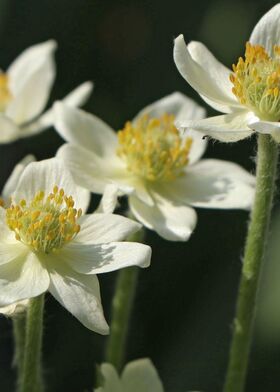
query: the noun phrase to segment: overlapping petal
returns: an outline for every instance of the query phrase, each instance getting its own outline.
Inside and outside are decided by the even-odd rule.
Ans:
[[[172,187],[162,184],[158,191],[159,191],[168,198],[178,203],[187,204],[196,207],[226,209],[250,209],[253,202],[255,190],[255,177],[249,173],[240,166],[231,162],[213,159],[205,159],[186,169],[185,175],[175,180]]]
[[[116,134],[112,128],[100,119],[92,114],[87,113],[79,109],[71,107],[58,101],[55,105],[55,126],[60,135],[68,142],[75,144],[93,152],[98,156],[110,156],[115,153],[117,145],[117,138]]]
[[[78,187],[74,181],[70,173],[60,159],[56,158],[49,159],[39,162],[32,162],[25,168],[19,181],[18,186],[14,192],[13,197],[16,201],[20,201],[21,199],[32,200],[36,193],[42,190],[47,194],[51,193],[55,185],[64,189],[65,193],[72,196],[75,202],[75,208],[81,208],[85,212],[89,203],[89,192],[85,189]]]
[[[96,213],[92,214],[89,214],[81,217],[79,221],[81,226],[81,230],[74,241],[81,243],[86,243],[97,244],[108,243],[112,241],[121,241],[127,239],[131,235],[138,231],[141,227],[140,224],[132,220],[116,214],[103,213]]]
[[[174,241],[184,241],[188,240],[196,225],[197,219],[196,213],[194,209],[181,203],[173,202],[165,198],[161,195],[158,194],[153,196],[157,199],[154,206],[149,206],[137,198],[132,196],[129,197],[129,205],[133,214],[142,224],[148,228],[156,231],[159,235],[167,240]]]
[[[21,300],[35,297],[48,290],[50,281],[48,272],[41,263],[37,256],[33,252],[29,252],[27,247],[25,247],[25,251],[18,255],[18,257],[0,266],[0,306],[6,306]]]
[[[223,142],[235,142],[246,138],[250,136],[253,132],[248,126],[252,117],[252,113],[245,111],[239,111],[234,113],[212,117],[196,121],[183,121],[176,124],[178,128],[183,131],[189,128],[199,131],[216,139]]]
[[[263,46],[270,55],[274,54],[274,45],[280,45],[280,28],[279,24],[280,12],[280,4],[277,4],[269,10],[259,21],[253,30],[249,40],[253,45],[259,45]]]
[[[79,274],[74,271],[64,263],[49,263],[50,279],[50,284],[49,291],[63,307],[64,307],[80,321],[87,328],[103,335],[109,333],[109,328],[104,317],[101,301],[98,278],[94,275],[90,276]]]
[[[191,42],[187,47],[182,34],[175,39],[174,54],[174,60],[179,71],[189,84],[215,109],[225,113],[229,113],[237,109],[241,106],[236,99],[231,90],[229,78],[230,74],[230,70],[223,66],[208,50],[202,43],[196,42]]]
[[[63,249],[58,256],[59,259],[64,260],[76,271],[83,274],[98,274],[105,273],[132,266],[136,266],[144,268],[148,267],[150,265],[151,255],[151,248],[148,246],[143,244],[130,242],[113,242],[102,244],[79,244],[74,242]]]

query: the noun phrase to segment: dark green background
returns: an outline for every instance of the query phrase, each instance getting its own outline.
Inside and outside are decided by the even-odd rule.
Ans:
[[[219,59],[229,66],[243,53],[244,45],[255,23],[275,2],[269,1],[187,0],[160,1],[77,0],[0,0],[0,65],[4,70],[25,47],[52,38],[58,41],[59,47],[56,56],[58,70],[56,83],[50,102],[63,96],[80,82],[92,79],[95,83],[95,92],[86,107],[117,129],[145,105],[177,89],[203,103],[198,96],[179,75],[172,58],[173,39],[180,33],[184,33],[186,41],[193,39],[205,42]],[[198,224],[189,243],[170,243],[149,232],[148,241],[153,247],[153,265],[141,273],[130,332],[127,360],[148,356],[153,360],[168,392],[184,392],[192,390],[220,392],[223,380],[230,338],[230,328],[234,312],[234,301],[237,289],[244,239],[249,214],[241,211],[200,210],[198,212]],[[79,392],[92,390],[95,362],[101,362],[105,338],[87,330],[56,302],[51,297],[47,297],[46,309],[44,351],[45,375],[48,382],[48,392]],[[280,348],[278,344],[266,345],[256,338],[250,368],[247,392],[272,392],[280,390]],[[1,187],[17,161],[28,153],[34,153],[38,159],[52,157],[63,141],[52,129],[36,137],[0,147]],[[234,144],[210,143],[206,156],[236,161],[252,172],[254,166],[255,138]],[[15,377],[11,364],[13,347],[10,321],[2,317],[0,321],[0,392],[13,392]],[[116,273],[100,276],[104,308],[108,320]]]

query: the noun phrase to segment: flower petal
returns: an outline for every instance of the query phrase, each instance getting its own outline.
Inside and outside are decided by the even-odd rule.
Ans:
[[[79,244],[73,242],[62,249],[58,256],[59,260],[63,260],[67,263],[77,272],[84,274],[98,274],[110,272],[132,266],[137,266],[143,268],[150,266],[151,254],[151,248],[148,246],[140,243],[128,242],[112,242],[105,244]]]
[[[175,92],[171,94],[166,96],[143,108],[132,121],[136,121],[140,116],[147,115],[152,118],[160,117],[164,114],[173,114],[176,118],[184,113],[184,117],[191,119],[202,118],[204,117],[205,110],[194,101],[183,94],[179,92]]]
[[[117,146],[117,136],[113,129],[99,118],[93,115],[79,109],[71,107],[61,102],[57,102],[54,107],[55,113],[55,127],[59,134],[68,142],[75,144],[93,152],[98,156],[110,156],[115,153]]]
[[[138,231],[141,227],[140,224],[132,220],[119,215],[106,213],[106,214],[95,213],[83,216],[79,219],[79,223],[81,226],[81,230],[75,239],[76,242],[82,243],[95,244],[108,243],[112,241],[120,241],[125,240],[131,235]]]
[[[20,137],[20,128],[10,119],[7,116],[0,114],[0,130],[1,128],[0,137],[0,144],[10,143],[14,141]]]
[[[124,370],[122,374],[121,379],[123,386],[123,390],[126,392],[132,391],[135,392],[164,392],[163,385],[160,379],[155,367],[149,359],[140,359],[131,362],[125,366]]]
[[[174,241],[184,241],[188,240],[196,225],[197,217],[195,211],[189,207],[181,204],[173,203],[166,199],[158,195],[157,194],[154,207],[149,206],[141,201],[137,198],[132,196],[129,197],[129,202],[130,208],[133,214],[143,225],[152,230],[156,231],[159,235],[167,240]]]
[[[104,378],[104,382],[103,386],[97,389],[96,392],[125,392],[117,372],[113,366],[114,365],[112,365],[108,363],[105,363],[100,366],[100,370]]]
[[[21,132],[20,137],[27,137],[41,132],[50,127],[54,125],[54,111],[53,106],[48,110],[36,120],[31,123],[21,127]],[[91,93],[94,85],[90,82],[85,82],[76,88],[71,92],[63,99],[60,101],[72,107],[82,106],[88,99]]]
[[[29,201],[31,201],[37,192],[41,190],[48,194],[52,192],[54,186],[56,185],[60,188],[64,189],[66,195],[71,195],[75,202],[75,208],[82,208],[84,212],[87,208],[89,200],[89,195],[88,191],[76,185],[70,173],[61,160],[57,158],[53,158],[38,162],[31,162],[24,170],[14,193],[13,197],[17,202],[22,199]]]
[[[234,163],[226,161],[211,159],[207,159],[201,161],[187,169],[184,177],[176,179],[171,186],[162,186],[161,191],[165,196],[179,203],[188,204],[196,207],[226,209],[250,209],[253,202],[255,190],[255,177],[249,173],[240,166]]]
[[[9,84],[13,94],[16,94],[22,87],[30,76],[38,67],[40,68],[42,63],[43,63],[52,56],[57,46],[56,42],[53,40],[49,40],[35,45],[34,45],[24,50],[10,65],[7,71],[9,78]]]
[[[5,203],[8,203],[8,201],[12,194],[15,190],[18,184],[21,175],[26,166],[30,163],[34,161],[35,161],[35,157],[32,155],[28,155],[22,159],[14,168],[10,176],[6,182],[2,191],[2,198],[4,199]]]
[[[250,37],[249,41],[254,45],[259,45],[263,46],[270,55],[274,55],[274,45],[280,45],[280,28],[279,24],[280,12],[280,4],[278,3],[265,14],[259,21],[255,27]]]
[[[5,113],[18,124],[22,124],[30,121],[41,113],[46,105],[55,77],[55,65],[53,55],[56,45],[54,41],[49,41],[43,44],[40,44],[26,50],[12,65],[8,70],[11,91],[13,98]]]
[[[0,307],[5,306],[21,300],[35,297],[48,290],[50,280],[49,279],[49,275],[47,271],[42,265],[38,257],[26,247],[25,248],[25,252],[22,252],[17,258],[10,262],[0,266]]]
[[[277,143],[280,143],[280,124],[279,122],[261,121],[256,116],[248,125],[249,128],[260,133],[266,134],[270,134]]]
[[[118,187],[114,184],[110,184],[105,187],[105,189],[102,198],[96,210],[95,209],[95,213],[99,213],[112,214],[114,211],[118,203]]]
[[[251,135],[254,132],[247,126],[250,121],[251,113],[246,111],[242,111],[224,115],[216,116],[196,121],[183,121],[176,124],[180,130],[184,131],[190,128],[200,132],[220,141],[225,142],[235,142],[243,139]]]
[[[241,107],[231,90],[232,87],[229,80],[230,70],[217,61],[210,51],[200,42],[191,42],[187,47],[182,34],[175,39],[174,54],[175,63],[180,73],[191,86],[200,94],[203,99],[206,98],[208,104],[212,106],[215,109],[225,113],[229,113]]]
[[[61,264],[53,262],[54,268],[50,268],[50,281],[51,279],[49,290],[59,303],[78,319],[84,326],[91,330],[104,335],[109,333],[109,328],[104,317],[100,295],[99,283],[97,278],[95,275],[91,276],[81,275],[72,270],[64,264]]]
[[[91,152],[79,146],[66,143],[57,151],[57,156],[64,161],[66,165],[70,170],[77,184],[95,193],[104,193],[105,189],[108,184],[113,184],[118,187],[121,193],[124,194],[136,193],[139,198],[151,205],[154,203],[148,192],[144,183],[132,174],[128,172],[124,163],[124,162],[115,155],[113,155],[106,157],[99,157],[93,152]]]

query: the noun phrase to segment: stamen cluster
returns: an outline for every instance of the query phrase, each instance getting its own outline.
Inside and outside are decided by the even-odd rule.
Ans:
[[[63,190],[54,185],[53,192],[47,195],[42,191],[37,192],[29,204],[23,199],[17,204],[12,204],[6,211],[6,219],[8,227],[15,232],[16,239],[31,247],[36,251],[47,253],[54,251],[62,247],[74,238],[80,230],[80,226],[77,224],[77,220],[83,212],[74,208],[74,201],[72,196],[66,196]]]
[[[174,116],[165,114],[159,118],[151,118],[146,115],[139,118],[135,123],[127,122],[123,130],[118,132],[119,146],[117,152],[120,157],[124,159],[127,165],[127,169],[143,179],[150,181],[154,181],[169,180],[179,176],[183,168],[188,164],[189,158],[188,158],[192,142],[192,138],[187,138],[183,141],[179,133],[174,124]]]
[[[232,91],[236,96],[241,104],[245,105],[262,119],[270,121],[280,121],[280,46],[274,46],[274,53],[271,58],[262,46],[252,46],[249,42],[246,44],[245,59],[240,56],[237,65],[233,65],[233,69],[234,73],[230,75],[230,79],[234,86]]]

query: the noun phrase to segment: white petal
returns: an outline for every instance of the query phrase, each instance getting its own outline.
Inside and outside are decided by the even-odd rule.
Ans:
[[[0,130],[1,128],[0,137],[0,144],[10,143],[14,141],[20,137],[20,128],[10,119],[4,115],[0,114]]]
[[[179,178],[173,182],[172,186],[162,186],[162,192],[170,198],[182,203],[186,203],[195,207],[227,209],[250,209],[253,202],[255,190],[255,177],[249,173],[240,166],[234,163],[226,161],[211,159],[205,159],[187,169],[184,177]]]
[[[133,177],[128,173],[125,164],[116,155],[112,155],[105,158],[99,157],[95,153],[78,146],[66,143],[58,150],[57,155],[59,158],[63,160],[71,172],[77,184],[95,193],[103,193],[107,185],[112,183],[119,187],[121,192],[126,193],[133,192],[134,188]]]
[[[163,385],[159,377],[155,367],[149,359],[138,359],[140,360],[133,361],[126,365],[122,374],[121,378],[124,392],[164,392]]]
[[[24,299],[26,300],[19,301],[14,303],[10,305],[5,306],[0,308],[0,314],[4,314],[5,316],[9,316],[11,317],[22,313],[26,311],[28,307],[29,301],[29,299]]]
[[[207,103],[209,104],[217,110],[226,113],[232,112],[235,108],[240,108],[240,104],[239,104],[231,90],[232,87],[229,80],[230,70],[228,69],[219,62],[215,58],[202,43],[196,42],[191,42],[187,47],[182,34],[175,39],[174,54],[174,60],[179,71],[185,79],[202,97],[207,99]]]
[[[230,114],[217,116],[212,117],[196,121],[185,121],[175,124],[183,131],[189,128],[199,131],[213,138],[223,142],[235,142],[243,139],[251,135],[253,131],[247,126],[250,120],[251,114],[252,113],[243,111]]]
[[[259,21],[255,27],[250,37],[250,42],[254,45],[262,45],[271,56],[274,52],[273,49],[275,45],[280,45],[280,28],[279,24],[280,12],[280,4],[278,3],[265,14]]]
[[[117,146],[117,136],[113,129],[100,119],[92,114],[87,113],[84,111],[69,106],[60,102],[57,102],[54,107],[55,115],[55,125],[56,129],[61,136],[63,138],[68,142],[75,144],[93,152],[99,156],[110,156],[115,153]]]
[[[49,290],[59,303],[78,319],[83,325],[91,330],[103,335],[109,333],[109,328],[104,317],[100,295],[99,283],[97,278],[95,275],[89,276],[79,274],[72,270],[64,264],[59,263],[59,259],[58,262],[52,264],[56,267],[50,269],[50,278],[51,280]]]
[[[35,161],[35,157],[32,155],[28,155],[22,159],[14,168],[10,176],[6,182],[2,191],[2,197],[6,203],[7,203],[10,197],[15,190],[18,184],[21,175],[26,166],[30,163],[34,161]]]
[[[9,78],[9,84],[12,91],[15,95],[18,92],[29,78],[32,73],[38,68],[40,68],[43,63],[52,56],[57,46],[56,42],[53,40],[48,40],[48,41],[38,44],[32,46],[24,50],[13,62],[9,67],[7,71]]]
[[[95,213],[83,216],[79,219],[79,223],[81,226],[81,230],[74,241],[81,243],[86,243],[95,244],[108,243],[112,241],[120,241],[125,240],[131,235],[138,231],[142,227],[138,223],[132,220],[119,215],[106,213],[106,214]]]
[[[112,365],[108,363],[105,363],[101,365],[100,370],[104,379],[104,383],[102,387],[96,390],[98,391],[95,392],[127,392],[123,390],[123,386],[121,382],[117,372],[113,366],[114,365]]]
[[[280,124],[279,122],[261,121],[256,117],[256,118],[252,120],[248,126],[251,129],[260,133],[266,134],[270,134],[277,143],[280,143]]]
[[[57,257],[66,262],[76,271],[83,274],[98,274],[110,272],[132,266],[137,266],[143,268],[150,266],[151,254],[151,248],[148,246],[140,243],[128,242],[112,242],[105,244],[79,244],[73,242],[63,248]]]
[[[24,257],[25,255],[28,251],[27,247],[20,242],[15,240],[16,241],[10,241],[5,238],[2,237],[0,241],[0,266],[17,260],[20,258]],[[13,232],[13,236],[14,238],[14,234]]]
[[[179,92],[175,92],[166,96],[143,108],[137,115],[133,121],[136,121],[140,116],[147,115],[152,118],[160,117],[164,114],[173,114],[176,118],[182,114],[190,119],[203,118],[205,110],[194,101],[183,94]]]
[[[156,231],[159,235],[167,240],[174,241],[184,241],[188,240],[196,225],[197,217],[195,211],[190,207],[175,203],[165,199],[157,194],[155,204],[153,207],[147,205],[135,197],[131,196],[129,198],[129,202],[130,208],[133,214],[143,225],[152,230]]]
[[[95,213],[105,213],[109,214],[113,213],[117,205],[118,201],[118,188],[115,184],[110,184],[105,187],[104,193],[100,202],[96,210],[95,209]]]
[[[25,126],[21,127],[21,137],[27,137],[38,133],[43,131],[47,128],[53,126],[54,122],[54,111],[53,106],[48,110],[36,120],[29,124]],[[76,88],[71,92],[63,99],[60,101],[70,106],[74,107],[78,106],[82,106],[88,99],[91,93],[94,85],[90,82],[85,82]]]
[[[9,305],[20,300],[36,297],[37,296],[48,290],[50,280],[49,279],[49,275],[46,269],[42,266],[40,261],[34,253],[29,252],[29,248],[25,247],[25,252],[23,253],[17,258],[10,262],[0,266],[0,306],[4,306]]]
[[[33,119],[41,113],[47,103],[54,80],[55,76],[55,65],[53,56],[53,52],[56,46],[53,41],[48,41],[47,43],[39,45],[34,49],[29,48],[26,55],[22,54],[17,62],[12,65],[8,72],[11,90],[13,98],[5,113],[18,124],[23,124]]]
[[[72,177],[72,176],[61,160],[57,158],[53,158],[39,162],[31,162],[24,170],[14,193],[13,197],[17,202],[22,199],[28,201],[32,200],[36,193],[41,190],[48,194],[52,192],[54,186],[56,185],[60,188],[64,189],[66,195],[71,195],[75,202],[75,208],[81,208],[85,211],[88,205],[89,199],[88,191],[77,186]]]

